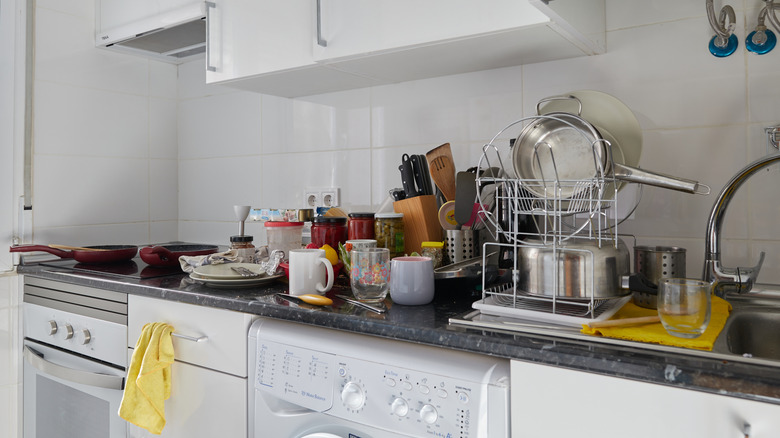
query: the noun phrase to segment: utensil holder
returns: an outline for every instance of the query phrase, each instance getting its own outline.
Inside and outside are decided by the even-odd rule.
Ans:
[[[438,207],[435,196],[431,195],[423,195],[394,202],[393,205],[395,213],[403,213],[404,233],[404,242],[405,252],[408,254],[415,252],[421,253],[421,244],[425,241],[442,241],[442,229],[438,219]]]
[[[480,251],[479,232],[471,229],[463,229],[459,230],[446,230],[445,244],[446,252],[450,264],[466,260],[480,255]]]
[[[686,249],[679,247],[657,246],[636,246],[634,249],[634,272],[641,273],[653,284],[658,285],[660,280],[664,278],[686,278]],[[641,307],[653,309],[657,309],[657,296],[655,295],[633,291],[633,297],[634,303]]]

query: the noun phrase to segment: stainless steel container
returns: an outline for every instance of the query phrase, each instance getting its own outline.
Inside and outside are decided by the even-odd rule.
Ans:
[[[643,274],[649,281],[656,285],[662,278],[682,278],[686,277],[686,249],[680,247],[658,246],[636,246],[634,249],[634,272]],[[633,300],[638,306],[653,309],[657,309],[657,295],[633,291]]]
[[[600,248],[597,241],[582,239],[571,239],[564,242],[555,250],[549,246],[532,247],[526,246],[518,248],[519,254],[517,258],[519,273],[518,288],[528,294],[578,300],[615,298],[625,295],[630,292],[622,287],[622,278],[630,273],[630,253],[624,242],[618,239],[616,248],[612,241],[602,242]]]

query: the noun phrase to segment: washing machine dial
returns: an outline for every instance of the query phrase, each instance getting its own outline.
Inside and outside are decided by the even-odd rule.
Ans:
[[[420,409],[420,417],[425,423],[429,424],[433,424],[437,421],[438,417],[438,413],[436,409],[432,405],[426,404]]]
[[[364,389],[357,383],[351,381],[346,383],[341,393],[342,402],[349,408],[353,410],[360,409],[364,404],[366,399]]]
[[[400,417],[404,417],[408,414],[409,408],[407,401],[404,399],[399,397],[394,399],[391,405],[391,409],[392,413]]]

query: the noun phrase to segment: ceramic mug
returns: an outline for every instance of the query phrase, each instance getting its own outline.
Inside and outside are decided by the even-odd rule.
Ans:
[[[321,295],[332,289],[334,278],[333,266],[325,256],[325,250],[321,249],[297,249],[290,251],[289,264],[289,291],[290,295],[300,295],[312,293]]]
[[[428,257],[412,256],[404,256],[391,259],[390,296],[394,303],[405,305],[422,305],[430,303],[434,297],[434,272],[432,259]]]

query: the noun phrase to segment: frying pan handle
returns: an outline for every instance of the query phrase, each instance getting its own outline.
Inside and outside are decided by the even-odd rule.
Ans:
[[[541,104],[547,102],[557,100],[573,100],[577,102],[578,106],[577,116],[581,116],[582,112],[582,103],[578,97],[571,95],[561,95],[559,96],[553,96],[542,99],[537,103],[536,107],[536,111],[537,115],[541,115]]]
[[[153,246],[149,251],[150,253],[155,254],[163,261],[167,261],[174,258],[173,253],[165,247],[161,246]]]
[[[644,184],[680,191],[688,193],[706,195],[710,193],[710,187],[695,181],[663,174],[623,165],[618,163],[613,163],[613,176],[619,180]]]
[[[73,258],[74,256],[72,251],[67,251],[55,248],[45,245],[25,245],[21,246],[14,246],[10,247],[10,252],[29,252],[40,251],[49,253],[62,258]]]

